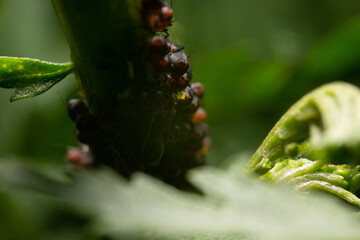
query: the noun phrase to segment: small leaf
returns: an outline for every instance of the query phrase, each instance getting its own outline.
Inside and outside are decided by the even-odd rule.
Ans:
[[[10,98],[10,102],[21,99],[36,96],[45,92],[73,71],[74,67],[73,63],[54,63],[28,58],[6,57],[0,57],[0,87],[5,88],[11,88],[16,89]]]

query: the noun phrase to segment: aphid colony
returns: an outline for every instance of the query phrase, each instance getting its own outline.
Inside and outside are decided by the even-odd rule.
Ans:
[[[150,32],[154,34],[157,32],[165,31],[168,26],[171,26],[171,22],[173,15],[173,10],[169,4],[164,1],[160,0],[141,0],[141,4],[140,13],[145,25]]]
[[[204,164],[210,141],[206,136],[208,129],[206,122],[206,111],[199,106],[204,96],[203,85],[198,82],[190,83],[192,76],[188,56],[182,51],[184,48],[167,40],[169,36],[166,28],[171,25],[173,10],[167,3],[161,0],[141,0],[140,14],[144,26],[148,32],[147,36],[148,42],[144,46],[146,60],[145,64],[150,75],[132,84],[114,100],[109,100],[102,112],[96,114],[96,117],[91,113],[85,103],[79,100],[70,100],[68,108],[70,118],[76,123],[78,140],[89,147],[69,150],[68,158],[75,168],[80,168],[86,166],[96,166],[105,164],[115,169],[124,176],[129,176],[136,171],[144,171],[180,188],[186,187],[185,174],[188,169]],[[110,116],[116,115],[116,121]],[[117,105],[116,109],[110,107]]]

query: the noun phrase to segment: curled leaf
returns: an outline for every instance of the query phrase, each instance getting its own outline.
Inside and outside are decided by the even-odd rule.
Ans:
[[[15,91],[10,98],[10,102],[21,99],[36,96],[45,92],[73,71],[74,67],[73,63],[53,63],[35,59],[10,57],[0,57],[0,87],[5,88],[13,88]]]
[[[247,165],[247,171],[261,174],[262,178],[274,182],[289,181],[295,184],[297,189],[306,190],[316,189],[336,195],[360,207],[360,199],[353,194],[360,188],[359,175],[360,161],[360,91],[357,87],[341,82],[335,82],[318,88],[301,99],[288,110],[271,131]]]

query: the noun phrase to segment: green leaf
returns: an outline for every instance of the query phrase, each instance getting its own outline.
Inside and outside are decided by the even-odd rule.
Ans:
[[[0,57],[0,87],[7,88],[13,88],[15,91],[10,98],[10,102],[17,100],[36,96],[45,92],[73,71],[74,67],[73,63],[53,63],[35,59],[10,57]]]
[[[190,181],[198,187],[203,194],[198,195],[182,192],[153,178],[141,173],[135,174],[130,181],[124,179],[111,170],[104,170],[88,172],[84,171],[76,172],[72,177],[73,183],[55,184],[52,181],[21,166],[2,162],[0,166],[0,182],[14,191],[19,190],[19,186],[25,187],[26,191],[40,191],[50,193],[62,202],[66,202],[87,215],[92,217],[91,225],[86,228],[79,228],[78,231],[90,230],[101,236],[109,236],[115,239],[149,239],[178,240],[182,239],[203,240],[236,240],[255,239],[259,240],[312,239],[357,239],[360,234],[359,222],[351,216],[351,211],[333,199],[317,196],[303,196],[284,186],[273,186],[269,185],[243,174],[235,174],[231,171],[219,170],[209,167],[195,170],[190,173]],[[45,205],[39,207],[44,210]]]
[[[318,189],[338,196],[360,207],[360,199],[353,194],[359,189],[360,185],[358,176],[360,167],[360,90],[355,86],[341,82],[337,82],[322,86],[302,98],[288,110],[271,131],[247,165],[247,171],[261,174],[262,178],[274,182],[289,181],[297,185],[297,189]]]

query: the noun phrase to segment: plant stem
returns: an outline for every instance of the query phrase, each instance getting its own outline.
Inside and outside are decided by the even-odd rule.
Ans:
[[[141,90],[147,88],[147,80],[150,76],[147,59],[146,51],[149,38],[149,34],[143,26],[140,16],[140,1],[126,0],[99,0],[95,1],[79,0],[52,0],[55,9],[70,47],[72,60],[75,65],[76,80],[80,88],[80,93],[89,107],[90,111],[98,123],[96,129],[92,130],[95,141],[91,148],[96,166],[104,164],[116,169],[125,176],[129,176],[133,172],[142,169],[140,153],[136,147],[143,142],[143,134],[140,125],[147,125],[148,119],[141,114],[148,110],[140,111],[139,102]]]
[[[170,25],[173,12],[170,6],[161,0],[150,2],[136,0],[99,0],[95,1],[75,0],[52,0],[54,6],[70,47],[77,81],[80,87],[80,92],[90,109],[90,113],[81,115],[84,119],[75,119],[78,129],[78,139],[89,146],[95,165],[108,165],[127,177],[136,171],[143,171],[179,187],[188,187],[185,176],[188,169],[204,164],[208,145],[203,147],[203,143],[207,130],[207,125],[203,122],[196,124],[192,122],[192,117],[199,106],[203,94],[194,97],[189,84],[191,77],[187,55],[179,50],[176,44],[167,41],[161,32]],[[165,48],[152,52],[151,41],[156,37],[164,43]],[[176,97],[176,91],[188,91],[186,104]]]
[[[139,78],[143,75],[146,75],[146,65],[140,72],[136,72],[138,61],[139,52],[145,41],[144,32],[139,26],[142,25],[139,14],[139,1],[121,0],[99,0],[95,1],[79,0],[52,0],[55,9],[70,47],[72,60],[75,64],[76,68],[76,78],[80,87],[80,91],[84,98],[90,106],[95,115],[109,99],[115,99],[117,95],[125,90],[135,78]]]

